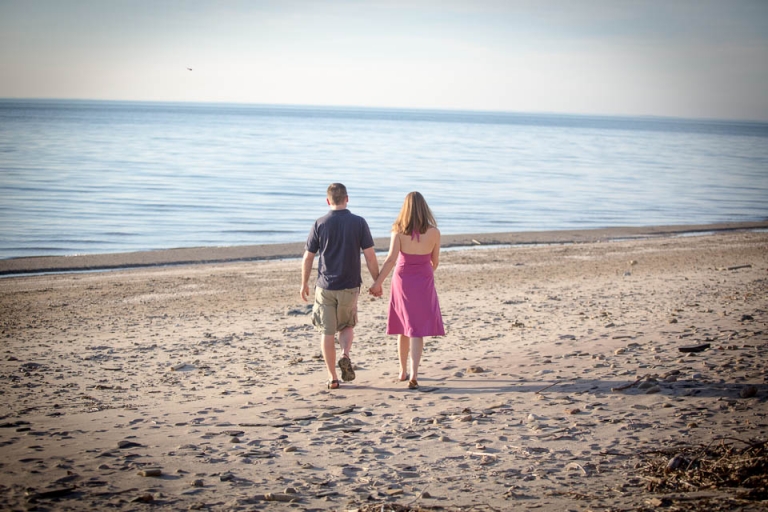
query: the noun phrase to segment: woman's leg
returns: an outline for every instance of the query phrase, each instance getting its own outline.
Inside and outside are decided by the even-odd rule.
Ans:
[[[423,350],[423,337],[411,337],[410,340],[411,371],[410,378],[411,381],[417,381],[418,373],[418,369]]]
[[[399,380],[404,381],[408,380],[408,359],[410,344],[410,337],[403,335],[398,335],[398,353],[399,357],[400,371]]]

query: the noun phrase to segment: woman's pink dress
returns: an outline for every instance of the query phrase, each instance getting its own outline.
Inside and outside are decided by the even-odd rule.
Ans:
[[[437,295],[434,283],[434,274],[431,262],[431,254],[415,255],[401,252],[396,263],[391,283],[390,301],[387,326],[387,334],[402,334],[410,337],[441,336],[445,334]]]

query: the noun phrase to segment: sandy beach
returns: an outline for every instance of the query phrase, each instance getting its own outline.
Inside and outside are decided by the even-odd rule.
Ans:
[[[357,379],[328,391],[318,340],[299,292],[301,244],[266,248],[194,249],[135,254],[8,260],[1,262],[0,307],[2,334],[0,429],[0,507],[4,510],[208,510],[212,511],[301,510],[377,511],[396,510],[768,510],[768,222],[731,225],[447,237],[436,279],[447,335],[426,340],[417,392],[398,381],[396,338],[384,335],[388,301],[361,296],[353,355]],[[96,269],[121,270],[23,275],[29,273]]]

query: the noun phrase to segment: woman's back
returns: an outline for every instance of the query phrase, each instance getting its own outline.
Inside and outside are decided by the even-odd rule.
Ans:
[[[432,253],[439,241],[439,231],[435,227],[431,227],[423,234],[415,233],[413,236],[404,234],[398,234],[400,245],[400,251],[407,254],[418,255],[428,254]]]

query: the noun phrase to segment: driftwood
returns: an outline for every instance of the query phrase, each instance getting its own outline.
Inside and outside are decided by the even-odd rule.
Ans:
[[[658,455],[644,462],[639,471],[647,482],[646,490],[653,493],[685,492],[702,489],[734,489],[738,498],[763,503],[768,497],[768,441],[747,440],[726,437],[714,441],[708,446],[678,446],[665,450],[658,450]],[[724,441],[731,440],[747,446],[735,446]]]
[[[575,377],[573,378],[567,379],[553,383],[549,385],[542,388],[535,392],[535,394],[538,394],[559,384],[561,384],[567,382],[572,382],[579,379],[579,377]]]
[[[691,346],[679,347],[678,350],[685,353],[694,353],[701,352],[711,347],[709,343],[702,344]]]
[[[29,502],[36,502],[37,500],[57,498],[65,496],[73,492],[77,487],[67,487],[65,488],[56,489],[48,491],[33,493],[29,494],[27,498]]]
[[[641,382],[647,378],[647,375],[639,378],[635,381],[631,383],[616,387],[612,387],[610,391],[620,391],[628,389],[637,385]]]
[[[265,494],[260,494],[253,496],[254,500],[266,501],[283,502],[293,502],[300,501],[301,498],[297,494],[274,493],[267,493]]]
[[[725,270],[730,271],[742,269],[747,268],[752,268],[752,264],[744,264],[742,265],[738,265],[721,268],[718,268],[718,270]]]

